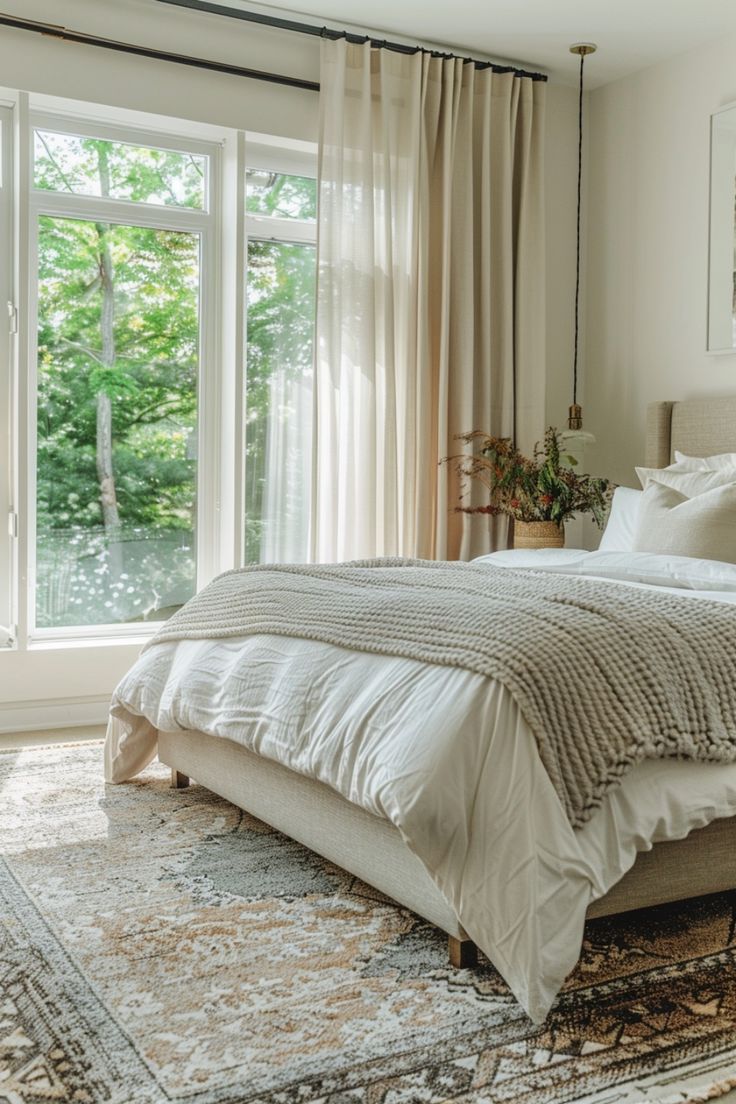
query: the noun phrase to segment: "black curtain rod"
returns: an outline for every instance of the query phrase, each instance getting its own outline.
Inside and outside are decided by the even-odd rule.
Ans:
[[[288,86],[318,93],[320,86],[318,82],[199,58],[118,41],[71,30],[63,26],[28,20],[0,13],[0,25],[31,32],[66,41],[196,68]]]
[[[374,46],[405,54],[425,53],[444,59],[459,59],[480,69],[488,69],[500,73],[513,73],[519,77],[527,77],[533,80],[547,81],[547,75],[536,72],[530,72],[517,67],[444,52],[417,45],[411,45],[335,29],[230,7],[207,0],[157,0],[162,3],[263,25],[268,27],[332,39],[344,38],[349,42],[359,44],[369,42]]]

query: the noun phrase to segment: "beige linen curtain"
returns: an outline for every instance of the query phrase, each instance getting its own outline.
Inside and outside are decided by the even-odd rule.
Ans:
[[[544,82],[419,53],[408,55],[339,40],[322,42],[318,241],[318,296],[315,374],[311,554],[318,562],[377,555],[464,558],[505,542],[505,526],[454,512],[458,499],[457,475],[438,461],[459,448],[454,435],[476,428],[515,438],[521,447],[531,448],[544,429],[544,283],[543,162]]]

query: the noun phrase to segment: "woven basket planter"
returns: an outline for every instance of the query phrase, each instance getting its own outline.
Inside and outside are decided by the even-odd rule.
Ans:
[[[535,549],[564,547],[564,528],[551,521],[536,521],[530,522],[514,521],[514,549]]]

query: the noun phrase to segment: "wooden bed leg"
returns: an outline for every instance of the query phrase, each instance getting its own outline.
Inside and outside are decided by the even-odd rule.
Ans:
[[[180,772],[175,768],[171,767],[171,787],[174,788],[179,789],[188,787],[190,783],[190,777]]]
[[[450,962],[453,967],[459,969],[476,967],[478,962],[477,947],[473,941],[469,940],[461,940],[452,936],[448,936],[448,946]]]

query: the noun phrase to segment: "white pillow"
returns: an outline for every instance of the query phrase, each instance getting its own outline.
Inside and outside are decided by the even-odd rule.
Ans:
[[[599,551],[626,552],[632,549],[638,514],[639,504],[644,492],[632,488],[620,486],[615,490],[609,515],[599,546]]]
[[[731,467],[736,467],[736,452],[724,453],[706,457],[690,457],[675,450],[675,459],[677,463],[684,463],[697,465],[697,470],[716,470]]]
[[[636,472],[645,490],[651,481],[674,488],[687,498],[692,498],[722,485],[736,481],[736,465],[715,469],[682,470],[678,464],[662,469],[636,467]]]
[[[638,519],[632,551],[650,552],[664,555],[687,556],[736,564],[736,481],[717,487],[691,498],[672,487],[650,480],[640,502]]]
[[[476,557],[471,562],[477,564],[488,563],[494,566],[542,569],[559,567],[564,568],[571,564],[577,564],[584,561],[590,554],[585,549],[563,548],[523,549],[505,549]]]
[[[688,590],[736,594],[736,564],[689,557],[625,551],[589,551],[564,549],[504,550],[476,558],[473,563],[525,570],[543,571],[554,574],[581,576]],[[634,492],[640,496],[644,492]]]
[[[662,555],[640,552],[597,552],[588,554],[587,560],[560,567],[561,572],[622,581],[699,591],[736,593],[736,564],[682,556]]]

